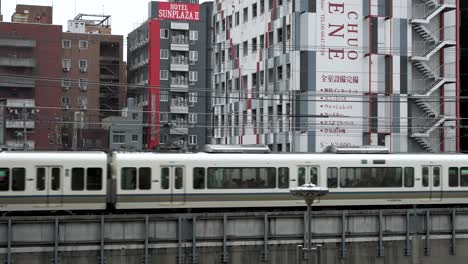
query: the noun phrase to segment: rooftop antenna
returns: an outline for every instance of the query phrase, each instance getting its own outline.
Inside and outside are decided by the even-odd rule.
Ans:
[[[75,18],[77,14],[77,1],[76,0],[74,1],[75,7]]]

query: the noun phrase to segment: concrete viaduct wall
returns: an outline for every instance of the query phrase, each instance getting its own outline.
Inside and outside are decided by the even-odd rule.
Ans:
[[[270,263],[275,264],[303,263],[296,260],[303,257],[297,245],[303,244],[305,237],[304,227],[305,217],[304,212],[289,212],[271,213],[260,212],[252,213],[145,215],[48,216],[44,217],[0,217],[0,263],[15,264],[93,264],[136,264],[221,263],[244,264]],[[407,209],[400,210],[352,211],[324,211],[314,212],[312,228],[314,242],[323,244],[321,257],[322,263],[348,263],[352,264],[381,263],[467,263],[468,256],[468,209]]]

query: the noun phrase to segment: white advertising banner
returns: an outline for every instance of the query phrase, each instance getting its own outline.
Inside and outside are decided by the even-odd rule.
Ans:
[[[316,115],[321,116],[316,118],[316,146],[316,151],[320,152],[328,145],[343,146],[359,146],[363,144],[362,126],[363,120],[363,107],[368,105],[363,98],[364,89],[368,87],[365,83],[364,76],[364,70],[367,63],[363,46],[363,13],[362,0],[322,0],[317,2],[317,25],[319,29],[318,44],[319,48],[316,57],[316,90],[317,94],[315,99]]]

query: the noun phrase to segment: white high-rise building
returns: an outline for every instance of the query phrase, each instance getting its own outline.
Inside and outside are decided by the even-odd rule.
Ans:
[[[457,43],[457,0],[350,0],[346,1],[228,0],[216,0],[214,10],[214,35],[212,96],[214,135],[213,144],[267,144],[275,151],[317,152],[329,145],[347,146],[372,145],[385,145],[395,152],[454,152],[459,150],[458,107],[459,82],[457,76],[459,47]]]

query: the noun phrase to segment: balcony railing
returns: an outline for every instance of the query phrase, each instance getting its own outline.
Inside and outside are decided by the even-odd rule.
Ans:
[[[189,38],[187,36],[183,35],[179,35],[175,36],[172,36],[171,40],[171,44],[177,44],[188,45],[189,43]]]
[[[171,57],[171,64],[186,65],[188,65],[189,61],[187,57],[182,56],[179,56],[175,57]]]

